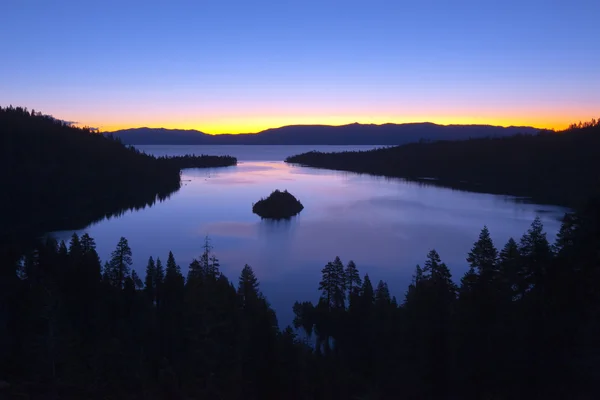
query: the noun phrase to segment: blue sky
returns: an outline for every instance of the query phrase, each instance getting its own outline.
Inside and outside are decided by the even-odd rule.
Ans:
[[[597,48],[600,37],[600,2],[591,0],[559,1],[311,1],[141,1],[43,1],[7,0],[0,14],[0,105],[20,105],[107,130],[124,127],[149,126],[195,128],[210,132],[249,132],[275,126],[298,123],[400,122],[425,120],[442,123],[524,124],[560,128],[573,121],[600,116],[600,53]]]

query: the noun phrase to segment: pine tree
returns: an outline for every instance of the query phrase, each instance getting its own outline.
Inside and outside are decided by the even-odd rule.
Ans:
[[[203,252],[199,260],[198,260],[200,264],[203,276],[208,277],[210,276],[216,278],[216,274],[212,273],[211,262],[211,255],[212,247],[210,244],[210,239],[206,235],[203,247]]]
[[[155,283],[157,288],[162,284],[164,283],[165,275],[165,271],[162,265],[160,258],[157,258],[156,263]]]
[[[181,275],[181,270],[179,266],[176,262],[173,254],[170,250],[168,257],[166,268],[167,274],[169,270],[179,275]]]
[[[427,280],[429,285],[433,287],[436,292],[437,300],[441,303],[445,302],[449,304],[456,299],[456,286],[452,280],[451,274],[447,266],[443,263],[437,251],[431,250],[428,254],[423,270],[423,277]]]
[[[485,225],[467,257],[470,267],[467,273],[463,276],[459,290],[459,307],[465,319],[477,320],[485,333],[477,335],[477,340],[490,337],[490,326],[494,321],[499,303],[501,288],[498,263],[498,253],[490,237],[489,231]],[[482,351],[486,351],[487,341],[484,341]],[[476,333],[468,331],[467,335]]]
[[[334,271],[337,278],[337,287],[334,298],[335,306],[338,309],[345,309],[345,303],[344,303],[346,296],[345,297],[346,287],[346,279],[344,270],[344,266],[340,258],[336,256],[333,263]]]
[[[531,258],[536,261],[546,260],[550,254],[550,247],[545,232],[543,232],[543,225],[540,218],[536,217],[525,235],[521,239],[519,247],[519,251],[522,257]]]
[[[499,260],[500,265],[502,265],[513,262],[519,258],[519,251],[518,246],[515,240],[511,236],[500,253]]]
[[[404,304],[410,303],[416,296],[420,286],[423,280],[423,271],[421,267],[417,264],[415,269],[415,273],[413,274],[411,284],[410,283],[405,295],[405,299]]]
[[[170,262],[168,262],[165,274],[164,283],[162,286],[162,291],[160,295],[160,301],[166,303],[170,307],[174,307],[179,304],[184,288],[184,279],[181,273],[180,268],[176,263],[171,251],[169,255]],[[157,270],[159,261],[157,258]]]
[[[220,274],[220,265],[219,261],[214,254],[212,254],[209,259],[209,269],[208,271],[210,276],[218,277]]]
[[[361,279],[354,261],[350,260],[347,265],[345,271],[345,285],[348,292],[348,298],[354,295],[357,295],[360,289],[361,283],[362,285]]]
[[[454,288],[454,285],[451,279],[451,274],[447,266],[442,262],[440,257],[436,250],[431,250],[428,254],[423,270],[423,276],[434,281],[435,282],[446,285],[449,288]]]
[[[95,250],[96,246],[95,242],[93,238],[88,235],[90,234],[85,233],[85,234],[81,236],[81,240],[80,241],[83,254],[85,254]]]
[[[536,284],[541,283],[544,278],[548,262],[552,256],[551,249],[547,239],[546,234],[543,230],[543,225],[539,217],[536,217],[528,231],[521,239],[519,246],[519,252],[523,267],[523,278],[525,285],[525,291],[531,290]]]
[[[508,300],[512,301],[516,295],[520,294],[524,288],[524,283],[522,278],[524,274],[520,270],[520,255],[517,243],[513,238],[510,238],[500,253],[499,258],[499,268],[503,290]]]
[[[69,255],[73,258],[79,258],[82,254],[82,248],[80,240],[77,234],[73,232],[69,245]]]
[[[259,284],[257,279],[251,267],[247,263],[240,274],[238,288],[237,293],[244,307],[248,302],[252,302],[262,298],[262,295],[259,290]]]
[[[485,225],[480,233],[478,241],[474,245],[468,255],[467,261],[469,262],[470,267],[477,269],[479,275],[486,281],[491,280],[494,278],[497,272],[497,263],[498,253],[492,242],[488,228]]]
[[[340,309],[344,308],[345,290],[345,284],[344,269],[340,259],[337,256],[334,262],[329,262],[322,270],[322,279],[319,285],[319,289],[322,293],[321,298],[330,310],[333,309]]]
[[[275,314],[260,292],[258,281],[250,265],[245,265],[240,275],[237,293],[237,304],[241,305],[238,336],[240,341],[242,376],[241,381],[244,386],[244,393],[255,393],[258,398],[269,398],[273,396],[267,394],[272,388],[271,384],[264,385],[260,382],[264,379],[268,381],[275,372],[273,363],[276,350],[275,344],[278,330]],[[222,288],[218,293],[226,293],[230,286],[228,281],[224,276],[220,275],[217,280],[215,289]]]
[[[415,269],[415,273],[413,277],[413,282],[416,284],[423,279],[423,271],[421,267],[417,264]]]
[[[132,270],[131,273],[131,279],[134,285],[134,288],[138,290],[142,289],[144,286],[144,284],[141,279],[138,275],[135,270]]]
[[[380,305],[386,305],[390,304],[391,301],[389,289],[387,283],[381,280],[380,280],[377,287],[375,291],[375,304]]]
[[[477,290],[478,280],[479,282],[479,276],[475,268],[471,266],[461,279],[461,284],[459,288],[459,299],[464,300],[472,298]]]
[[[374,300],[374,290],[370,279],[368,274],[365,274],[360,292],[360,297],[361,301],[360,301],[363,307],[369,307],[373,304]]]
[[[146,273],[144,285],[144,290],[149,301],[153,304],[156,299],[156,291],[157,287],[156,280],[156,266],[154,260],[150,255],[146,269]]]
[[[164,283],[166,278],[165,275],[165,271],[162,265],[162,263],[159,257],[157,257],[156,264],[155,276],[154,280],[155,286],[155,299],[157,308],[160,308],[162,294],[164,290]]]
[[[415,373],[420,380],[419,384],[431,388],[432,398],[438,398],[449,380],[448,373],[451,362],[451,348],[448,340],[452,329],[452,320],[454,305],[456,298],[456,287],[451,278],[450,272],[435,250],[431,250],[428,254],[422,273],[416,284],[416,288],[409,292],[404,307],[407,317],[407,323],[410,328],[407,336],[412,346],[409,353],[413,357],[418,357],[422,359]]]
[[[81,263],[80,279],[86,282],[86,287],[90,288],[92,286],[100,279],[102,272],[101,262],[96,250],[96,245],[95,240],[86,233],[80,237],[80,246],[82,258]]]
[[[329,308],[333,304],[333,300],[335,288],[335,276],[332,262],[328,262],[322,270],[322,279],[319,285],[319,290],[322,291],[321,298],[327,305]]]
[[[164,278],[165,283],[169,281],[173,282],[182,278],[181,271],[179,266],[175,260],[172,252],[169,252],[169,254],[165,272],[165,280]]]
[[[129,276],[130,271],[130,267],[132,264],[132,253],[126,238],[121,237],[115,250],[111,255],[111,259],[109,263],[110,267],[110,272],[109,277],[114,287],[124,288],[125,279]]]
[[[190,264],[188,270],[187,281],[188,283],[194,281],[202,280],[202,279],[204,275],[204,271],[201,264],[198,260],[194,258]]]
[[[564,256],[571,251],[574,245],[575,235],[577,231],[578,223],[576,214],[568,213],[564,215],[559,232],[558,232],[555,243],[553,246],[553,252],[559,256]]]

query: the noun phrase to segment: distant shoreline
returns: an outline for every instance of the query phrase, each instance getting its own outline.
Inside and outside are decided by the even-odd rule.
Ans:
[[[352,151],[332,152],[309,151],[286,158],[285,162],[309,167],[369,174],[380,176],[393,177],[466,191],[514,196],[528,199],[536,203],[576,208],[583,205],[586,200],[600,193],[600,168],[597,153],[600,137],[598,133],[600,123],[593,121],[560,133],[541,133],[537,135],[515,135],[510,137],[480,138],[465,140],[423,141],[396,147],[359,152]]]
[[[430,123],[419,123],[415,124],[397,124],[369,125],[355,124],[340,126],[316,125],[299,125],[270,129],[258,133],[246,134],[226,134],[212,135],[194,130],[187,130],[143,128],[131,129],[105,133],[105,135],[114,137],[129,145],[290,145],[328,145],[332,146],[349,145],[393,146],[422,141],[457,140],[463,140],[488,137],[505,137],[520,134],[532,135],[544,131],[533,127],[505,127],[486,125],[438,125]]]

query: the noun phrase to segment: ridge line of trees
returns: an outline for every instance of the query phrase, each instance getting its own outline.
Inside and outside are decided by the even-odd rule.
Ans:
[[[570,207],[575,209],[583,205],[589,198],[600,195],[600,159],[597,155],[600,144],[600,120],[593,119],[585,123],[572,124],[567,130],[560,132],[542,132],[536,135],[519,135],[496,138],[481,138],[458,141],[444,141],[412,143],[400,146],[355,152],[322,153],[314,151],[289,157],[284,161],[311,167],[347,171],[413,180],[425,184],[478,192],[510,195],[527,198],[536,203],[553,204]]]

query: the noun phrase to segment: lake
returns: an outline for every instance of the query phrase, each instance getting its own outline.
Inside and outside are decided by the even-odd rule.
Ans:
[[[291,309],[294,301],[317,300],[319,294],[317,290],[322,267],[338,255],[345,264],[351,259],[355,261],[362,275],[368,273],[375,286],[381,278],[388,282],[391,293],[401,302],[416,265],[423,264],[428,251],[435,248],[458,282],[467,268],[466,257],[483,226],[487,224],[497,248],[501,248],[511,236],[518,240],[537,215],[544,221],[549,240],[553,241],[565,210],[558,207],[521,203],[512,197],[465,192],[395,179],[287,165],[282,160],[288,156],[311,150],[332,151],[368,149],[372,146],[135,146],[146,152],[157,155],[208,154],[228,154],[238,158],[238,166],[215,169],[189,169],[182,172],[182,188],[166,200],[150,207],[98,222],[79,232],[86,232],[96,239],[98,252],[105,262],[122,235],[128,239],[133,252],[134,268],[143,279],[148,256],[159,257],[165,263],[169,250],[173,252],[185,276],[190,261],[201,254],[204,238],[208,235],[221,264],[221,271],[237,284],[237,277],[246,263],[252,266],[260,282],[262,290],[276,311],[281,324],[290,324],[293,317]],[[252,204],[276,189],[287,189],[304,204],[305,209],[293,220],[275,222],[261,219],[251,211]],[[57,238],[66,240],[73,232],[56,232]]]

